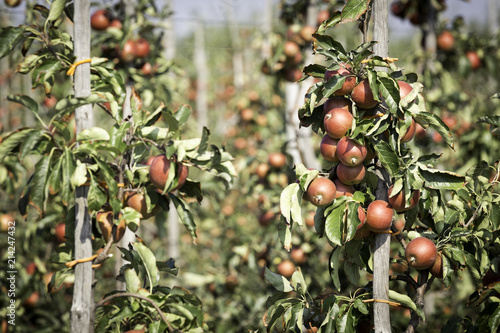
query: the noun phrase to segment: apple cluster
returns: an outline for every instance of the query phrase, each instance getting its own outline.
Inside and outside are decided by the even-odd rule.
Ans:
[[[149,179],[156,192],[161,195],[165,192],[172,192],[182,187],[187,180],[189,168],[183,163],[172,161],[163,154],[152,156],[144,163],[149,167]],[[148,219],[158,214],[161,208],[158,202],[152,203],[149,208],[144,189],[128,189],[124,194],[123,201],[125,207],[129,207],[140,213],[142,219]],[[96,220],[104,240],[107,243],[113,234],[113,241],[118,242],[123,236],[127,227],[125,219],[121,213],[119,215],[119,221],[115,230],[113,230],[114,220],[113,210],[103,209],[96,213]],[[167,187],[167,183],[172,164],[175,174],[173,179]]]
[[[271,64],[269,61],[264,62],[261,68],[262,72],[267,75],[273,75],[277,74],[287,81],[290,82],[296,82],[302,78],[302,71],[300,68],[303,62],[303,52],[312,41],[313,39],[312,35],[316,31],[315,27],[306,25],[302,26],[296,25],[292,25],[288,30],[286,34],[286,40],[281,51],[278,49],[274,52],[282,52],[282,54],[278,57],[276,62]]]
[[[357,120],[353,115],[353,103],[365,118],[378,116],[374,108],[380,103],[374,97],[367,78],[358,81],[349,64],[340,63],[338,69],[325,71],[324,79],[325,83],[334,76],[346,77],[344,83],[323,105],[323,128],[325,133],[320,144],[320,152],[324,160],[335,163],[334,169],[336,178],[332,180],[328,177],[318,177],[309,184],[304,198],[317,207],[327,207],[337,198],[344,196],[353,196],[356,186],[364,180],[366,171],[365,163],[376,157],[374,150],[362,139],[349,137],[353,124]],[[355,239],[361,239],[366,237],[372,232],[387,232],[392,226],[394,210],[399,213],[406,211],[416,206],[420,197],[420,192],[417,190],[413,191],[410,204],[408,206],[403,191],[393,194],[393,185],[388,190],[389,201],[377,200],[370,203],[366,212],[360,207],[358,211],[360,223],[358,227]],[[411,124],[400,138],[402,143],[412,140],[415,134],[416,124],[412,118]],[[403,81],[398,81],[401,100],[413,90],[412,86]]]
[[[144,37],[139,36],[135,38],[128,39],[118,45],[112,50],[107,47],[103,46],[103,51],[107,57],[111,58],[116,56],[118,61],[120,61],[126,64],[133,63],[136,59],[140,60],[141,69],[144,75],[150,75],[153,71],[153,66],[148,62],[142,62],[150,53],[150,44]],[[111,28],[123,30],[123,25],[121,20],[113,16],[111,12],[106,9],[99,9],[92,14],[91,19],[91,27],[96,31],[106,31]]]
[[[430,13],[430,9],[427,2],[423,1],[415,0],[396,0],[391,3],[391,12],[397,17],[404,19],[408,19],[412,25],[420,25],[424,24],[427,20]],[[446,0],[439,0],[431,2],[437,12],[444,11],[447,7]]]

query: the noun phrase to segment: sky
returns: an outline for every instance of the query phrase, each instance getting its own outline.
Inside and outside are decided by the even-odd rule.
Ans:
[[[251,19],[256,16],[263,19],[263,15],[253,15],[256,13],[260,13],[268,0],[173,0],[174,19],[176,32],[181,36],[191,31],[197,17],[201,17],[206,20],[209,24],[223,24],[227,19],[225,12],[225,8],[234,8],[235,13],[239,23],[249,25],[261,25],[262,21],[259,22]],[[488,0],[447,0],[448,7],[443,16],[451,20],[453,18],[458,15],[463,15],[467,23],[475,22],[481,23],[486,21]],[[403,21],[389,14],[391,32],[398,34],[411,34],[415,32],[417,28],[413,27],[408,21]],[[280,0],[271,0],[276,6]]]

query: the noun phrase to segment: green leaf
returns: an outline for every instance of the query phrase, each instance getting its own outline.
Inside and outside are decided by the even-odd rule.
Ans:
[[[373,46],[378,43],[375,41],[371,41],[362,44],[355,49],[350,52],[350,56],[352,57],[352,61],[355,66],[359,65],[360,63],[368,57],[374,53],[371,50]],[[369,61],[374,61],[372,57]]]
[[[397,173],[399,169],[399,161],[398,157],[396,153],[388,143],[384,141],[377,141],[373,146],[380,161],[391,177],[394,177]]]
[[[35,168],[35,172],[33,178],[30,196],[31,201],[36,208],[41,212],[45,211],[45,203],[47,199],[48,189],[48,181],[50,174],[50,165],[52,158],[52,154],[42,157],[36,165]]]
[[[433,189],[446,190],[457,190],[462,188],[465,184],[465,177],[451,172],[428,168],[420,164],[419,165],[419,172],[425,182],[425,186]]]
[[[266,281],[270,283],[276,290],[283,292],[288,292],[293,291],[293,289],[289,281],[284,277],[271,271],[266,267],[265,269],[265,273],[264,273]]]
[[[307,285],[303,275],[300,269],[298,269],[292,274],[291,281],[293,288],[302,294],[306,294],[307,292]]]
[[[71,185],[74,187],[81,186],[87,182],[87,169],[86,165],[78,160],[76,160],[76,167],[73,172],[71,176]]]
[[[78,133],[76,140],[77,141],[88,141],[93,140],[108,141],[110,140],[110,136],[108,132],[104,129],[99,127],[94,127],[89,129],[85,129]]]
[[[340,265],[341,260],[340,259],[341,256],[344,248],[338,247],[331,253],[330,260],[330,274],[335,287],[340,293],[342,287],[340,281],[339,275]]]
[[[133,247],[137,252],[142,260],[144,266],[143,266],[146,271],[148,278],[151,293],[153,289],[156,285],[157,286],[160,278],[159,271],[156,265],[156,258],[151,250],[147,246],[142,243],[137,242],[133,243]]]
[[[24,28],[18,27],[5,27],[0,29],[0,59],[12,52],[16,45],[24,39]]]
[[[323,66],[318,64],[310,64],[312,65],[307,65],[303,70],[303,72],[307,75],[317,78],[323,78],[326,71],[326,67]]]
[[[145,126],[140,129],[140,136],[154,141],[156,142],[164,140],[168,138],[170,130],[166,128],[155,127],[157,126]]]
[[[36,54],[30,54],[24,58],[23,62],[19,63],[16,69],[17,72],[23,74],[27,74],[36,67],[38,63],[41,58],[42,57]],[[31,40],[33,39],[28,39]]]
[[[186,122],[189,118],[192,112],[192,110],[190,106],[185,104],[183,106],[182,104],[174,115],[173,115],[176,120],[178,121],[178,125],[181,126],[186,123]]]
[[[66,147],[61,157],[62,162],[61,167],[62,171],[61,188],[61,197],[64,204],[67,205],[71,200],[73,195],[71,178],[75,171],[76,166],[71,151]]]
[[[338,55],[339,54],[346,55],[346,52],[342,44],[335,40],[330,36],[326,35],[312,34],[315,39],[314,43],[315,43],[316,48],[318,47],[324,49],[324,50],[333,51]]]
[[[64,10],[65,6],[67,0],[55,0],[51,3],[49,15],[47,19],[47,21],[53,21],[58,20]]]
[[[301,209],[300,205],[303,192],[300,188],[300,184],[294,183],[287,186],[282,192],[280,196],[280,207],[281,213],[285,218],[286,222],[289,224],[293,221],[297,221],[301,226],[302,224]]]
[[[48,284],[47,287],[47,291],[49,292],[57,290],[66,280],[66,279],[71,278],[74,274],[72,268],[65,268],[58,271],[54,274],[52,275],[51,280]]]
[[[342,22],[347,22],[354,21],[358,19],[366,12],[371,1],[372,0],[349,0],[346,4],[342,10],[341,19],[342,17]]]
[[[427,112],[420,112],[414,115],[417,120],[423,121],[427,123],[437,131],[445,141],[450,148],[454,149],[454,145],[450,130],[448,127],[436,114]]]
[[[142,286],[141,281],[135,270],[131,268],[126,268],[123,272],[124,277],[126,284],[126,290],[127,292],[136,294]]]
[[[485,116],[479,118],[478,123],[485,123],[497,126],[498,127],[500,127],[500,116]]]
[[[127,133],[131,126],[131,122],[126,121],[128,122],[124,122],[120,125],[116,124],[110,129],[110,132],[109,137],[110,135],[109,145],[113,147],[117,148],[120,153],[124,153],[128,147],[125,141],[125,136],[126,138]]]
[[[489,327],[492,333],[493,332],[497,332],[499,327],[500,327],[500,306],[497,306],[493,313],[491,314],[488,322]]]
[[[356,298],[354,302],[354,307],[361,312],[361,313],[366,315],[369,314],[369,310],[366,304],[362,302],[363,301],[359,298]]]
[[[282,217],[281,220],[278,226],[278,234],[280,241],[285,249],[290,252],[292,246],[292,242],[291,225],[286,223],[283,219]]]
[[[351,240],[355,235],[357,230],[357,228],[361,222],[359,218],[358,210],[360,206],[361,205],[357,202],[353,201],[349,201],[347,204],[348,212],[347,217],[346,240],[347,241]]]
[[[186,202],[182,199],[178,197],[171,193],[168,193],[169,198],[171,199],[175,206],[179,217],[186,228],[188,232],[189,232],[193,239],[196,239],[196,225],[193,219],[191,212],[190,212]]]
[[[331,243],[337,245],[342,245],[343,241],[344,218],[346,209],[346,204],[342,202],[342,204],[332,209],[331,211],[327,210],[327,213],[325,227],[325,234]]]
[[[102,208],[103,205],[106,204],[107,198],[107,194],[105,190],[100,186],[99,181],[95,179],[94,175],[90,174],[90,181],[88,195],[88,206],[89,210],[93,211],[97,211]],[[77,159],[77,164],[79,161]],[[83,165],[85,164],[80,164]]]
[[[55,107],[55,111],[58,113],[53,117],[60,117],[69,112],[74,110],[78,107],[89,104],[107,102],[107,100],[98,94],[92,93],[89,97],[85,97],[62,99],[58,101]]]
[[[1,142],[0,147],[0,162],[2,162],[5,158],[8,155],[16,148],[21,144],[22,144],[24,140],[36,130],[31,128],[22,128],[10,133],[5,136]]]
[[[411,299],[409,296],[402,294],[396,292],[392,290],[389,290],[389,294],[388,295],[390,300],[400,303],[404,306],[416,312],[419,317],[424,321],[425,321],[425,314],[422,308],[418,307]]]
[[[34,114],[38,114],[38,103],[30,97],[25,95],[7,95],[7,100],[18,103],[26,107],[31,110]]]
[[[389,109],[392,114],[396,114],[399,106],[400,98],[397,81],[393,79],[384,72],[377,72],[377,79],[379,83],[379,91],[384,99],[384,100],[389,107]]]
[[[338,75],[334,75],[325,83],[324,98],[327,98],[334,94],[337,90],[341,89],[346,79],[346,76]]]
[[[34,153],[37,146],[42,140],[48,140],[47,136],[45,135],[44,131],[41,131],[35,130],[28,135],[21,144],[21,146],[19,149],[19,158],[20,160],[24,160],[27,156]]]
[[[206,152],[208,145],[208,141],[210,133],[209,129],[204,126],[202,132],[201,140],[200,141],[197,152],[200,154],[204,154]]]

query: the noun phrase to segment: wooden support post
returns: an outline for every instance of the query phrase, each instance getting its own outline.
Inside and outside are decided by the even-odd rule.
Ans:
[[[71,332],[94,332],[94,293],[92,285],[93,281],[92,261],[79,264],[75,267],[75,277],[71,315]],[[88,186],[81,186],[76,189],[75,210],[75,259],[82,259],[92,256],[91,231],[91,218],[88,208]],[[76,0],[74,4],[74,50],[77,61],[90,58],[90,0]],[[75,97],[87,97],[91,93],[90,70],[90,63],[84,63],[76,68],[74,79],[74,85]],[[93,116],[92,105],[88,104],[77,108],[75,112],[76,126],[77,133],[85,129],[93,127]]]
[[[375,235],[374,259],[373,290],[373,299],[388,300],[389,280],[390,234],[381,233]],[[388,0],[375,0],[373,3],[373,15],[374,19],[373,40],[378,41],[374,48],[374,54],[384,58],[388,57],[388,9],[389,5]],[[374,324],[376,333],[390,333],[391,331],[389,304],[381,302],[374,302]],[[386,170],[378,163],[376,174],[379,178],[376,193],[376,198],[380,200],[388,201],[388,189],[390,181]]]
[[[204,127],[208,127],[208,108],[207,99],[208,77],[208,72],[207,59],[205,45],[204,23],[200,20],[199,20],[195,31],[194,58],[197,76],[197,89],[196,112],[199,130],[201,132]]]

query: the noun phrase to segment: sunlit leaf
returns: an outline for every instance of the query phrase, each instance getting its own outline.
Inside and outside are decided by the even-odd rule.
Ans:
[[[293,290],[293,289],[289,281],[284,277],[271,271],[266,267],[265,270],[265,279],[277,290],[283,292],[289,292]]]

